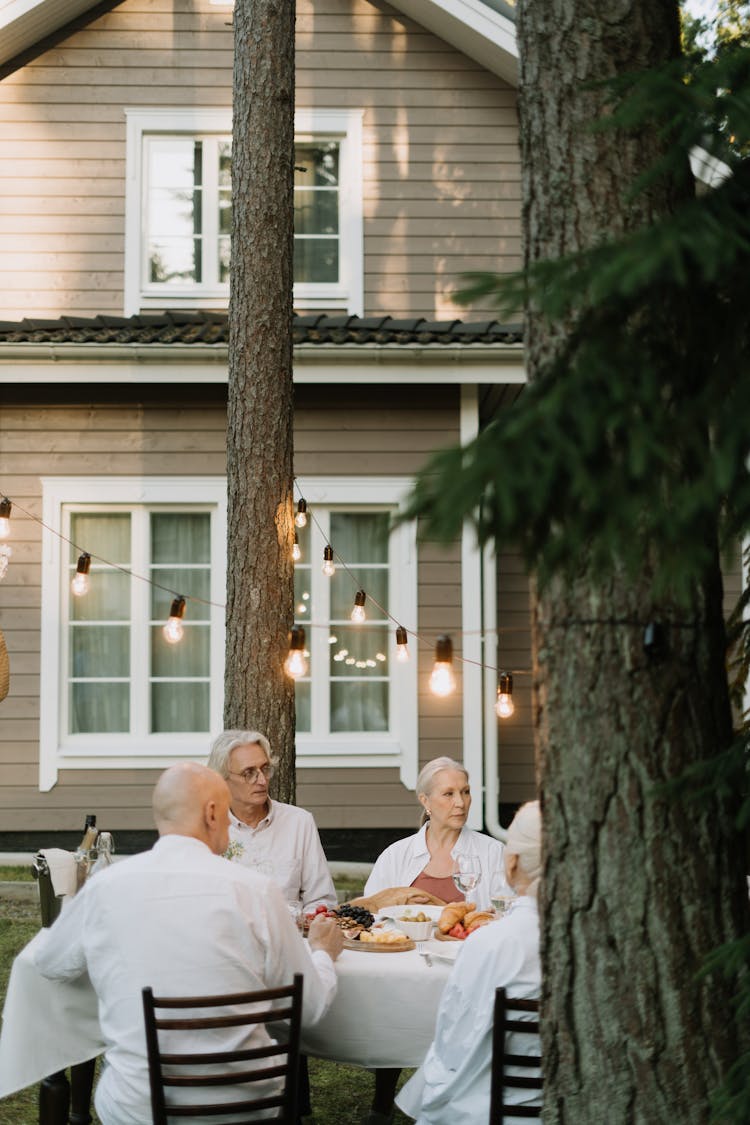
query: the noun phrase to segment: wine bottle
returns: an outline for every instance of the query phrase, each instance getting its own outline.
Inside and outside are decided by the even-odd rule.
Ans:
[[[76,865],[76,888],[80,889],[88,876],[91,860],[91,850],[97,837],[96,818],[95,814],[86,814],[84,832],[80,843],[74,854]]]

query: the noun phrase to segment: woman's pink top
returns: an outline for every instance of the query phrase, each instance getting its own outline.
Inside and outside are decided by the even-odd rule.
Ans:
[[[451,877],[436,878],[421,872],[412,883],[411,886],[439,898],[446,903],[464,901],[465,896],[455,885]]]

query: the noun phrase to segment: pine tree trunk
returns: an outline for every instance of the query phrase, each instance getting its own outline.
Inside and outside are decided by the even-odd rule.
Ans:
[[[718,555],[685,609],[653,597],[647,544],[643,545],[643,573],[634,581],[619,574],[595,581],[583,557],[576,582],[556,581],[537,598],[534,623],[535,716],[545,844],[545,876],[542,890],[545,1122],[572,1125],[707,1125],[710,1093],[719,1084],[738,1048],[728,985],[719,980],[695,979],[708,952],[740,933],[744,908],[742,858],[731,842],[734,805],[715,793],[699,804],[686,805],[657,787],[727,746],[731,735]],[[627,194],[634,180],[658,155],[659,138],[645,130],[638,139],[588,129],[601,114],[605,92],[584,84],[659,64],[679,50],[676,0],[520,0],[518,20],[525,240],[527,263],[588,247],[605,235],[625,232],[668,212],[690,181],[657,184],[633,200]],[[528,360],[531,379],[562,343],[570,324],[548,331],[529,310]],[[644,650],[644,630],[651,620],[664,624],[664,650],[650,655]]]
[[[294,746],[295,726],[293,682],[282,672],[293,615],[293,417],[292,330],[294,113],[294,3],[265,0],[236,0],[234,11],[235,38],[232,185],[233,220],[231,274],[227,457],[228,495],[228,546],[225,726],[265,732],[280,760],[273,793],[286,802],[294,799]]]

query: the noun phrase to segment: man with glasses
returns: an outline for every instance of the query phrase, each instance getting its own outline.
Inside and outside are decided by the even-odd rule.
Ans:
[[[317,905],[336,906],[337,897],[314,819],[307,810],[273,800],[268,794],[275,763],[268,738],[258,732],[230,730],[222,733],[213,742],[207,764],[227,781],[231,795],[229,848],[225,854],[228,858],[259,871],[273,879],[279,885],[290,908],[296,906],[303,912],[313,912]]]

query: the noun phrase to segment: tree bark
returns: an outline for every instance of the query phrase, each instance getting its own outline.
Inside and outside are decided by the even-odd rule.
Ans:
[[[695,979],[708,953],[741,933],[745,911],[743,858],[733,841],[734,803],[716,792],[689,806],[657,787],[727,746],[731,735],[718,552],[685,608],[653,594],[648,542],[643,544],[643,570],[635,581],[617,573],[605,580],[594,577],[584,555],[576,581],[554,580],[537,598],[534,616],[535,719],[544,833],[544,877],[542,891],[544,1121],[574,1125],[632,1125],[649,1122],[707,1125],[709,1097],[736,1055],[737,1037],[728,982]],[[611,130],[593,133],[589,127],[605,113],[605,90],[585,84],[656,66],[679,51],[676,0],[520,0],[518,18],[525,252],[527,265],[578,250],[650,222],[667,213],[690,187],[690,178],[655,183],[644,195],[628,196],[632,183],[659,155],[657,132],[644,130],[636,139]],[[529,375],[534,378],[565,341],[572,324],[547,328],[530,308],[527,333]],[[650,656],[644,649],[644,629],[653,620],[663,624],[665,649]],[[649,331],[649,309],[644,309],[643,331]],[[710,541],[716,542],[717,528],[705,529]]]
[[[235,43],[233,106],[232,194],[233,216],[229,321],[230,325],[227,454],[228,502],[228,559],[226,623],[225,726],[257,730],[266,734],[280,759],[273,792],[286,802],[294,799],[294,687],[283,670],[293,616],[293,410],[292,337],[294,124],[294,40],[295,6],[292,0],[236,0],[234,11]]]

